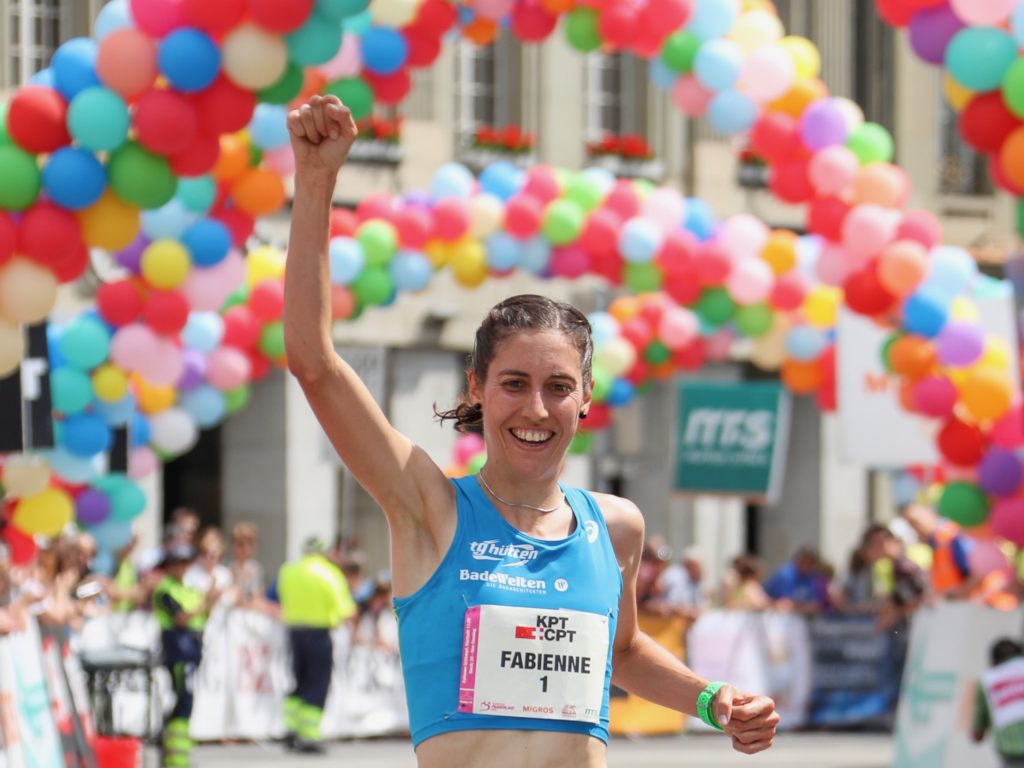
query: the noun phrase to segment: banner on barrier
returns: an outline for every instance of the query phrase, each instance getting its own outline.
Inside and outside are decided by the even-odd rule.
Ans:
[[[56,728],[44,671],[39,634],[35,621],[30,620],[25,631],[10,634],[0,638],[0,728],[3,732],[5,751],[10,768],[53,768],[64,764],[59,733]]]

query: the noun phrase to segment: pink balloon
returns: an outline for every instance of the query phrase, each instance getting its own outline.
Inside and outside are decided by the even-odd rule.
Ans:
[[[811,182],[819,196],[837,196],[853,182],[860,168],[858,159],[852,151],[843,146],[832,146],[816,152],[810,161],[808,171]]]
[[[757,102],[762,103],[769,102],[782,97],[792,86],[796,76],[794,60],[780,45],[768,45],[754,51],[747,56],[743,65],[740,80],[740,89],[749,95]]]
[[[705,353],[709,361],[723,361],[729,359],[731,352],[733,337],[733,333],[727,329],[722,329],[704,339]]]
[[[1008,540],[1018,547],[1024,547],[1024,499],[1016,497],[999,500],[993,508],[989,520],[993,531],[996,535]]]
[[[684,221],[686,213],[686,202],[674,189],[663,187],[654,190],[643,202],[641,206],[641,215],[655,222],[664,233],[679,230]]]
[[[854,207],[846,216],[842,225],[842,241],[848,252],[857,256],[871,256],[878,253],[895,238],[900,218],[897,213],[873,204],[862,204]]]
[[[183,0],[130,0],[131,15],[136,27],[154,38],[160,38],[177,28],[185,25],[186,19],[184,4]]]
[[[824,246],[815,266],[815,274],[822,283],[833,286],[841,286],[849,276],[860,269],[863,265],[863,259],[849,254],[843,246],[836,243],[829,242]]]
[[[194,311],[218,311],[229,295],[244,282],[246,273],[245,261],[238,251],[232,249],[226,258],[213,267],[191,269],[180,289]]]
[[[500,21],[505,16],[511,12],[514,5],[514,0],[476,0],[473,4],[474,9],[479,16],[496,21]]]
[[[590,253],[580,245],[572,244],[572,245],[553,247],[549,267],[554,276],[574,279],[580,277],[589,271],[591,264]]]
[[[153,473],[156,469],[158,464],[157,458],[151,449],[147,446],[139,446],[132,449],[129,455],[128,466],[128,475],[133,479],[142,479]]]
[[[232,347],[221,347],[211,352],[207,358],[206,378],[210,385],[221,391],[229,391],[237,388],[248,381],[251,371],[251,365],[249,359],[244,352]]]
[[[281,176],[289,176],[295,173],[295,163],[294,154],[291,146],[286,144],[280,147],[264,151],[263,156],[263,165]]]
[[[912,391],[912,401],[917,411],[925,415],[937,418],[944,418],[951,415],[958,398],[958,394],[955,386],[946,376],[936,375],[925,377],[915,384]]]
[[[464,465],[472,458],[483,451],[485,448],[484,440],[479,435],[473,434],[466,434],[459,437],[456,441],[454,449],[454,456],[457,464]]]
[[[693,312],[685,308],[672,306],[668,308],[663,312],[658,325],[657,335],[661,342],[668,348],[674,350],[680,349],[686,346],[696,339],[699,333],[699,321]]]
[[[677,107],[687,116],[696,117],[703,115],[706,111],[715,94],[710,90],[705,88],[693,75],[685,75],[677,79],[672,89],[672,98]]]
[[[320,72],[329,80],[356,77],[362,70],[362,62],[361,41],[357,35],[346,33],[343,38],[341,46],[333,58],[319,67]]]
[[[616,213],[620,218],[624,222],[638,215],[640,211],[640,200],[635,186],[630,180],[620,179],[615,184],[605,200],[604,207]]]
[[[990,433],[990,437],[994,445],[1003,448],[1011,449],[1016,448],[1024,444],[1024,408],[1019,400],[998,420],[993,425]]]
[[[151,348],[157,344],[158,337],[147,325],[139,324],[133,324],[124,326],[116,331],[112,339],[110,349],[110,357],[112,362],[119,367],[127,371],[137,371]]]
[[[531,196],[546,205],[560,195],[560,185],[556,174],[551,166],[533,166],[527,171],[522,193]]]
[[[955,14],[967,24],[975,26],[997,26],[1006,21],[1016,6],[1019,0],[950,0],[950,4]]]
[[[1007,570],[1010,565],[1008,558],[994,541],[972,539],[968,555],[968,562],[970,570],[972,576],[986,576],[993,572]]]
[[[942,241],[942,225],[939,219],[930,211],[914,209],[905,212],[897,230],[897,238],[915,240],[930,249]]]
[[[754,258],[746,258],[736,263],[726,282],[726,286],[730,296],[739,304],[754,304],[766,300],[771,290],[774,279],[774,273],[767,263],[760,259]]]
[[[172,386],[180,379],[184,370],[184,361],[179,347],[168,338],[160,336],[156,338],[156,343],[148,349],[136,369],[141,376],[151,383],[160,386]]]
[[[761,220],[749,214],[739,214],[731,217],[722,224],[716,237],[716,242],[730,257],[734,261],[755,257],[762,251],[769,235],[769,229]]]

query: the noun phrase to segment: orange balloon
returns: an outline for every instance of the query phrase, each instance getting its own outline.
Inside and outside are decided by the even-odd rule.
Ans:
[[[636,316],[640,313],[642,306],[640,301],[637,297],[631,296],[620,296],[613,300],[608,309],[609,314],[621,323]]]
[[[1001,371],[993,368],[980,368],[970,372],[960,388],[961,400],[968,413],[977,421],[990,421],[1000,418],[1009,410],[1012,398],[1012,387],[1008,375]]]
[[[899,297],[907,296],[915,290],[925,277],[928,266],[926,249],[919,242],[910,240],[900,240],[886,247],[879,257],[877,273],[882,286],[892,294]]]
[[[1018,188],[1024,188],[1024,125],[1014,130],[1004,141],[998,154],[998,165],[1005,179]]]
[[[247,143],[241,134],[227,134],[220,137],[220,151],[217,162],[212,170],[213,177],[219,181],[232,181],[241,176],[249,166],[250,156]]]
[[[802,361],[788,358],[782,365],[781,376],[784,385],[795,394],[800,395],[810,394],[814,392],[821,386],[823,379],[823,373],[818,361]]]
[[[776,230],[771,233],[762,250],[761,257],[772,269],[776,276],[784,274],[789,271],[796,265],[797,259],[796,247],[797,237],[793,232],[782,230]]]
[[[770,111],[781,112],[789,115],[798,119],[809,105],[828,96],[827,88],[819,78],[806,78],[796,82],[788,92],[769,106]]]
[[[130,377],[139,408],[144,414],[153,414],[166,410],[174,404],[177,394],[174,386],[161,386],[150,384],[140,374],[134,373]]]
[[[936,363],[936,353],[931,343],[925,338],[911,334],[907,334],[895,340],[889,348],[889,366],[893,372],[905,377],[916,379],[924,376],[931,372]]]
[[[232,186],[231,195],[236,207],[248,215],[255,217],[267,215],[276,211],[284,205],[286,196],[284,184],[281,178],[274,172],[260,168],[253,168],[244,172]]]
[[[576,4],[576,0],[541,0],[541,6],[549,13],[554,15],[567,12],[573,9]]]
[[[658,380],[664,380],[673,376],[676,371],[676,365],[674,360],[670,359],[658,364],[649,366],[648,370],[652,378]]]
[[[464,37],[478,45],[487,45],[492,43],[496,38],[498,30],[498,23],[492,20],[481,18],[476,18],[464,27],[462,31]]]
[[[902,208],[909,198],[910,186],[905,171],[889,163],[875,163],[861,168],[852,185],[852,203],[857,204],[870,203],[889,208]]]
[[[332,285],[331,290],[331,311],[333,320],[344,320],[350,318],[356,307],[356,303],[354,295],[348,286],[340,285]]]

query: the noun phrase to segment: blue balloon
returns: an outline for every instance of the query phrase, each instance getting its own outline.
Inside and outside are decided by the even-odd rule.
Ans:
[[[129,440],[132,447],[140,447],[148,445],[150,438],[150,427],[148,419],[138,411],[132,414],[129,431]]]
[[[117,520],[111,516],[98,525],[88,528],[89,533],[95,541],[99,551],[113,553],[125,547],[131,540],[133,534],[131,522],[126,520]]]
[[[926,292],[919,289],[905,299],[902,309],[903,325],[906,331],[930,338],[937,336],[948,319],[949,308],[948,303],[942,296],[937,295],[933,292]]]
[[[967,89],[978,92],[985,92],[999,88],[1007,71],[1017,57],[1017,46],[1012,36],[1003,30],[993,27],[965,27],[955,34],[947,47],[945,57],[946,65],[952,77]]]
[[[217,194],[217,185],[212,176],[207,175],[196,177],[184,177],[179,179],[176,195],[186,209],[194,213],[204,214],[208,212],[215,202]]]
[[[102,550],[97,547],[97,551],[96,555],[91,562],[91,568],[93,572],[109,576],[113,576],[115,571],[116,563],[115,553],[106,550]]]
[[[211,428],[223,421],[226,411],[226,404],[224,394],[208,385],[204,384],[180,395],[180,405],[189,413],[200,428],[206,429]]]
[[[595,185],[603,195],[608,193],[614,186],[617,180],[614,174],[605,168],[591,166],[580,171],[580,175]]]
[[[431,261],[419,251],[403,250],[395,254],[389,265],[389,270],[396,290],[413,292],[421,290],[429,283],[433,272]]]
[[[284,146],[289,143],[289,132],[287,126],[287,107],[269,104],[258,104],[248,127],[249,136],[252,142],[261,149],[266,150],[273,149]]]
[[[101,41],[111,33],[120,29],[132,27],[133,23],[128,0],[111,0],[100,9],[94,24],[94,36],[97,41]]]
[[[218,45],[206,34],[198,29],[185,27],[174,30],[163,39],[158,50],[158,63],[159,69],[176,90],[184,92],[195,92],[203,90],[213,83],[216,79],[221,67],[221,54]]]
[[[631,263],[646,263],[653,260],[664,239],[661,229],[654,222],[640,217],[627,221],[620,231],[618,245],[619,250],[625,260]]]
[[[745,132],[751,128],[757,118],[758,110],[756,103],[747,95],[735,90],[728,90],[717,94],[711,101],[708,108],[708,115],[709,121],[713,128],[726,135],[735,135]]]
[[[29,83],[33,85],[38,85],[56,89],[55,76],[52,68],[48,67],[40,70],[30,77]]]
[[[686,213],[684,221],[684,228],[689,231],[701,241],[705,241],[711,237],[717,229],[718,223],[713,210],[709,204],[700,198],[691,197],[686,199]]]
[[[107,174],[105,168],[95,156],[87,150],[71,147],[62,147],[51,154],[42,172],[42,183],[47,196],[55,203],[69,210],[81,210],[90,206],[100,199],[107,184]]]
[[[1018,47],[1024,47],[1024,4],[1018,3],[1015,8],[1010,18],[1011,26],[1011,30]]]
[[[629,380],[619,377],[614,380],[608,390],[605,400],[607,404],[613,407],[620,407],[629,403],[633,398],[635,394],[635,387]]]
[[[145,210],[141,214],[141,230],[151,242],[162,239],[179,240],[196,219],[196,215],[188,210],[180,200],[174,198],[160,208]]]
[[[72,39],[64,43],[55,51],[50,64],[54,74],[54,85],[66,101],[70,101],[83,90],[102,85],[95,71],[95,64],[98,52],[98,44],[90,38],[81,37]]]
[[[59,342],[64,330],[65,326],[56,322],[50,322],[47,326],[48,357],[51,370],[68,365],[60,351]]]
[[[619,336],[621,327],[618,321],[606,311],[594,311],[588,315],[588,319],[591,325],[593,344],[597,346]]]
[[[331,239],[329,246],[330,279],[334,285],[348,285],[363,271],[366,261],[366,257],[362,245],[357,241],[348,237],[340,236]]]
[[[819,329],[809,326],[799,326],[791,328],[787,333],[785,340],[785,348],[790,357],[800,361],[809,362],[817,359],[828,345],[826,337]]]
[[[525,174],[511,162],[505,161],[497,161],[487,166],[480,175],[480,186],[483,191],[496,197],[505,202],[516,194],[522,186]]]
[[[723,40],[713,40],[701,45],[694,60],[693,69],[694,74],[700,83],[712,91],[723,91],[733,88],[738,81],[743,62],[742,50],[734,42]]]
[[[369,71],[383,75],[392,74],[401,69],[408,57],[408,45],[404,37],[393,28],[373,26],[363,34],[361,49],[364,65]]]
[[[655,57],[650,60],[648,71],[649,80],[658,88],[664,90],[668,90],[672,88],[679,77],[679,73],[669,67],[664,62],[660,57]]]
[[[519,269],[537,275],[545,275],[549,268],[551,257],[551,246],[543,236],[536,236],[523,243],[519,261]]]
[[[951,299],[963,292],[972,284],[978,275],[977,264],[966,250],[953,246],[938,246],[929,253],[929,272],[922,286],[918,288],[941,294]]]
[[[134,395],[130,393],[116,401],[108,402],[97,400],[94,405],[95,410],[104,420],[107,425],[113,428],[129,425],[136,411],[136,403]]]
[[[79,92],[71,102],[68,109],[67,122],[69,132],[81,148],[97,151],[111,151],[121,146],[127,137],[131,118],[126,104],[121,96],[113,91],[103,87],[92,87]]]
[[[332,17],[340,21],[356,15],[364,13],[368,8],[370,0],[316,0],[316,8],[319,12]]]
[[[816,275],[816,266],[824,246],[824,239],[818,235],[804,235],[797,238],[796,245],[797,263],[801,270],[808,276],[817,280]]]
[[[702,40],[709,40],[723,36],[731,30],[739,14],[740,8],[739,0],[697,0],[695,7],[687,23],[686,29]]]
[[[61,444],[72,454],[81,458],[86,458],[108,450],[112,444],[112,434],[102,417],[94,413],[78,413],[67,418],[62,422],[61,437]]]
[[[468,199],[474,191],[475,181],[472,173],[463,165],[456,163],[448,163],[440,167],[435,173],[430,184],[429,193],[431,201],[437,202],[443,199],[455,197],[464,199]]]
[[[521,241],[504,232],[497,232],[485,240],[486,261],[489,268],[496,272],[506,272],[517,268],[523,250]]]
[[[182,235],[181,241],[188,251],[194,264],[199,267],[209,267],[218,264],[225,259],[231,248],[231,234],[227,227],[219,220],[203,218],[194,222]]]
[[[181,332],[181,340],[186,348],[205,353],[210,352],[218,346],[223,336],[224,326],[221,316],[215,312],[191,312],[185,326]]]

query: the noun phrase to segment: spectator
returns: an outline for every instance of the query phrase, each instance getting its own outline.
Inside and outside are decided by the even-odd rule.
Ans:
[[[817,613],[829,608],[828,591],[828,580],[823,574],[823,565],[816,550],[806,546],[798,549],[791,560],[778,568],[768,579],[763,586],[777,607],[794,610],[801,613]]]
[[[981,578],[971,573],[969,558],[971,542],[960,530],[959,526],[951,520],[940,518],[934,509],[920,504],[909,504],[901,510],[901,516],[913,529],[921,541],[927,543],[933,550],[932,565],[929,575],[932,590],[936,595],[950,599],[966,599],[981,586]]]
[[[662,535],[654,535],[648,539],[643,548],[637,578],[637,605],[642,610],[652,612],[657,610],[658,603],[661,597],[658,584],[661,575],[671,562],[672,551]]]
[[[196,536],[200,526],[200,518],[197,512],[189,506],[179,506],[172,511],[171,518],[171,524],[177,535],[176,539],[169,544],[184,544],[193,547],[197,546]]]
[[[223,593],[232,586],[232,574],[230,569],[221,562],[224,555],[224,539],[219,529],[211,527],[204,530],[198,541],[198,557],[185,573],[183,581],[184,585],[204,595],[215,589],[217,593]]]
[[[723,578],[723,605],[726,609],[749,611],[762,611],[771,607],[771,600],[761,584],[762,572],[760,562],[754,555],[742,554],[734,558],[730,571]]]
[[[994,730],[994,745],[1004,766],[1024,766],[1024,693],[1024,650],[1018,642],[1008,638],[1002,638],[994,643],[991,650],[991,667],[983,675],[977,687],[972,723],[972,734],[975,742],[981,742],[990,729]]]
[[[928,590],[928,580],[922,569],[907,556],[903,542],[888,527],[881,525],[872,525],[863,534],[861,549],[867,561],[872,567],[884,560],[888,560],[891,565],[890,580],[879,617],[879,627],[886,629],[890,629],[904,622],[909,615],[920,605]]]
[[[231,578],[237,594],[237,605],[250,607],[263,603],[264,583],[264,573],[262,565],[255,557],[257,548],[258,532],[254,523],[240,522],[233,526],[231,533],[231,545],[232,557],[229,567]]]
[[[846,576],[840,590],[833,601],[837,606],[847,611],[866,612],[874,610],[876,606],[874,578],[872,563],[869,559],[862,544],[852,551]]]
[[[340,566],[348,584],[352,597],[360,610],[365,610],[375,590],[374,580],[367,577],[365,573],[366,561],[366,554],[360,550],[352,550],[341,556]]]
[[[707,595],[702,586],[703,572],[703,559],[698,547],[688,547],[683,553],[679,562],[668,566],[662,573],[656,586],[656,590],[667,611],[686,617],[693,622],[708,605]]]

